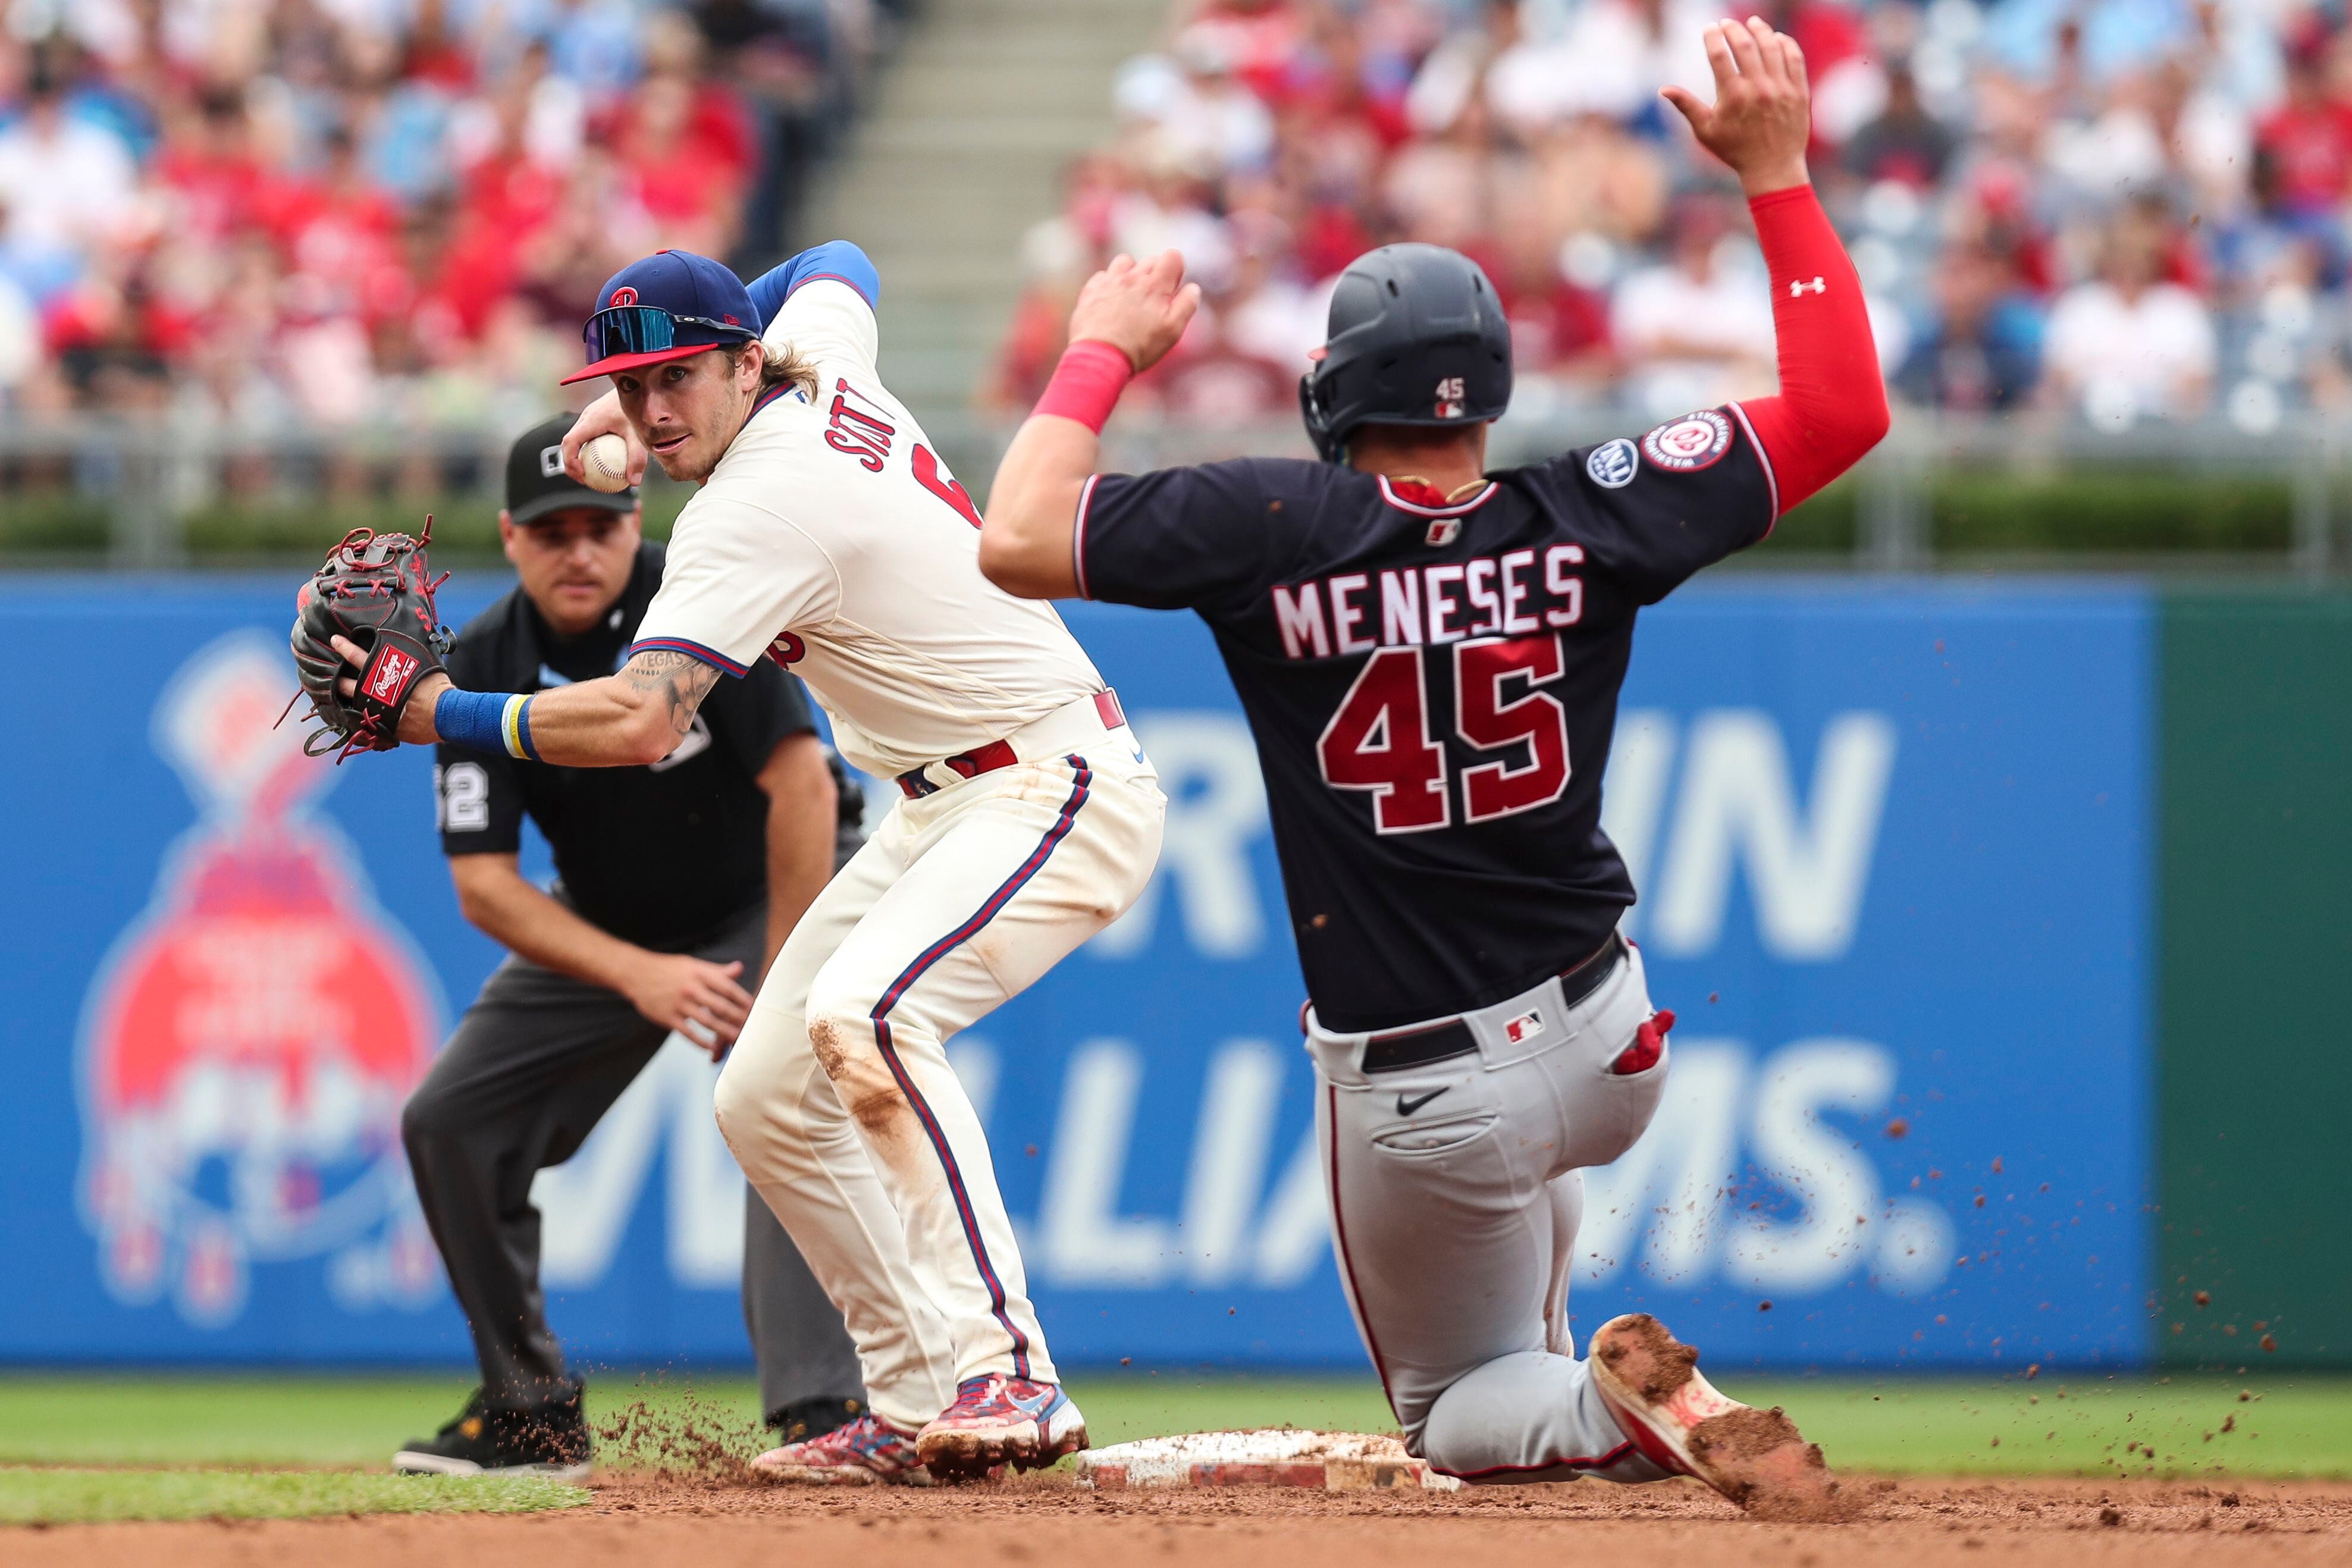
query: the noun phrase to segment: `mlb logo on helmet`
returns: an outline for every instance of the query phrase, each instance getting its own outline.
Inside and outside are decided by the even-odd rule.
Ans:
[[[1437,384],[1434,416],[1442,420],[1456,420],[1464,416],[1464,400],[1466,395],[1465,377],[1454,376],[1443,379]]]
[[[373,902],[349,844],[303,803],[339,775],[301,754],[298,732],[272,729],[289,672],[284,642],[243,630],[192,656],[158,703],[154,741],[205,807],[198,821],[166,855],[148,912],[121,935],[90,982],[78,1047],[84,1139],[79,1196],[108,1294],[131,1306],[169,1298],[184,1321],[205,1329],[227,1326],[243,1313],[257,1266],[324,1258],[327,1291],[346,1308],[422,1308],[438,1295],[441,1272],[400,1152],[400,1107],[427,1067],[441,1027],[437,990],[403,933]]]

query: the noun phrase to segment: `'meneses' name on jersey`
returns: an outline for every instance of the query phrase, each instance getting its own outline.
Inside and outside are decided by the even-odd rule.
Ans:
[[[1518,637],[1576,625],[1583,614],[1583,583],[1576,571],[1586,560],[1581,545],[1564,542],[1458,561],[1349,573],[1272,588],[1272,606],[1286,657],[1295,659],[1366,653],[1381,647],[1442,645],[1490,637]]]

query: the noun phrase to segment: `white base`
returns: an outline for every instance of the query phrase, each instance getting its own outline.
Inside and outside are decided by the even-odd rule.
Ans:
[[[1194,1434],[1151,1438],[1086,1450],[1077,1456],[1077,1484],[1105,1490],[1136,1488],[1196,1488],[1265,1485],[1339,1490],[1403,1489],[1457,1490],[1461,1481],[1432,1470],[1423,1460],[1411,1457],[1396,1436],[1276,1429]]]

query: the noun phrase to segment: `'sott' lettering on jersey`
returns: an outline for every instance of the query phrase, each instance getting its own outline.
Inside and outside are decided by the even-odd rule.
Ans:
[[[870,472],[880,472],[888,456],[896,430],[880,406],[858,393],[846,379],[836,379],[824,440],[836,450],[854,457]]]
[[[1049,605],[1006,595],[978,571],[978,510],[875,365],[878,335],[861,257],[845,276],[830,268],[762,309],[769,355],[790,353],[817,373],[806,404],[774,395],[753,414],[679,518],[660,589],[637,632],[638,642],[684,647],[731,675],[760,659],[788,666],[826,706],[837,751],[856,769],[885,777],[976,750],[1098,691],[1107,684]]]

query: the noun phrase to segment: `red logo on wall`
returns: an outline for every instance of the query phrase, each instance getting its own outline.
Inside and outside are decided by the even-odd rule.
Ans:
[[[80,1197],[108,1291],[129,1304],[169,1299],[185,1321],[219,1327],[242,1315],[255,1265],[323,1258],[329,1292],[345,1309],[423,1306],[438,1292],[439,1262],[416,1205],[399,1138],[400,1107],[428,1065],[441,1028],[437,989],[404,933],[375,903],[349,843],[310,804],[338,775],[301,753],[298,731],[271,729],[291,674],[284,646],[257,632],[236,632],[199,652],[170,681],[157,708],[152,739],[204,808],[200,819],[164,857],[147,913],[119,939],[90,985],[79,1044],[84,1142]]]

